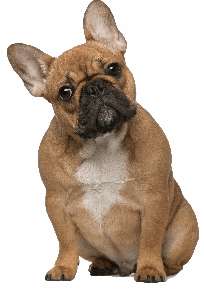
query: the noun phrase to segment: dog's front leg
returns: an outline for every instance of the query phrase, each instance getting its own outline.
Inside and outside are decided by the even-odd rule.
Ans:
[[[164,237],[165,230],[167,222],[168,210],[168,202],[167,202],[164,190],[162,193],[158,193],[146,192],[143,199],[142,203],[141,218],[141,232],[139,246],[139,251],[137,265],[137,270],[135,276],[135,281],[146,282],[156,282],[165,281],[166,276],[161,255],[162,249],[162,245]]]
[[[64,199],[56,196],[46,196],[46,207],[48,215],[52,223],[57,236],[59,241],[59,254],[55,264],[54,268],[49,271],[46,275],[46,280],[50,281],[53,280],[66,280],[70,281],[74,278],[77,271],[78,264],[79,260],[79,256],[78,254],[76,236],[75,231],[76,229],[70,218],[66,216],[65,211]]]

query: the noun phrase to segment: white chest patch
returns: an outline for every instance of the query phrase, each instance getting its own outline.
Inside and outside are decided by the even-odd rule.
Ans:
[[[93,142],[86,145],[81,152],[86,158],[79,167],[75,175],[79,182],[83,184],[84,194],[83,201],[83,205],[92,215],[97,222],[101,223],[104,216],[115,203],[123,202],[120,193],[121,188],[127,179],[128,178],[127,165],[127,153],[121,147],[121,141],[124,136],[120,134],[117,138],[114,134],[108,134],[93,141]]]

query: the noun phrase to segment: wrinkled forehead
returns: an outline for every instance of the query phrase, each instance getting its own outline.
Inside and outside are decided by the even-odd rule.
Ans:
[[[116,62],[120,62],[118,63],[124,62],[122,55],[119,53],[114,53],[103,47],[98,44],[93,44],[89,43],[89,45],[85,44],[76,47],[72,49],[65,52],[54,61],[53,65],[52,70],[55,75],[59,80],[64,81],[66,77],[72,79],[76,82],[78,82],[85,77],[92,76],[92,75],[100,73],[106,64]]]

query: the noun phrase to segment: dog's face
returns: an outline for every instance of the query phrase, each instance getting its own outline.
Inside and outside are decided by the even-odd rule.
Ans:
[[[14,69],[20,76],[23,80],[26,87],[32,95],[38,96],[42,96],[52,103],[56,116],[69,133],[73,135],[78,135],[82,138],[95,138],[99,135],[119,129],[123,123],[127,121],[134,116],[136,111],[135,98],[135,86],[133,77],[126,65],[124,59],[124,55],[126,48],[126,42],[122,34],[118,31],[112,14],[109,8],[100,0],[94,0],[87,8],[84,18],[84,29],[87,42],[68,51],[67,51],[57,58],[54,58],[31,46],[20,44],[13,44],[8,49],[8,58]]]

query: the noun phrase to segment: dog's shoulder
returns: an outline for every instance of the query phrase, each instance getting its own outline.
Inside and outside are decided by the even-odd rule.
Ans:
[[[75,169],[79,162],[80,158],[78,154],[79,148],[76,142],[73,145],[73,139],[63,132],[63,128],[59,125],[55,116],[51,122],[49,127],[41,141],[38,153],[38,164],[40,173],[43,181],[49,179],[51,183],[57,179],[55,178],[66,179],[66,184],[72,176]]]
[[[137,112],[135,117],[131,120],[130,121],[129,132],[134,142],[138,144],[141,143],[144,145],[151,145],[151,146],[153,150],[154,145],[158,147],[159,144],[160,148],[163,148],[161,147],[168,149],[166,150],[170,150],[169,143],[167,138],[161,127],[159,125],[149,112],[143,108],[140,104],[137,104]]]
[[[39,157],[43,157],[44,154],[47,155],[51,154],[53,147],[62,145],[63,143],[60,138],[57,137],[57,135],[59,135],[57,124],[56,117],[53,117],[48,128],[43,137],[40,144],[38,154],[39,152]],[[52,151],[56,153],[56,150]]]
[[[137,162],[137,167],[141,174],[150,176],[166,175],[170,173],[171,167],[172,158],[170,146],[167,138],[162,129],[154,119],[149,112],[146,111],[142,106],[138,104],[136,116],[130,121],[129,126],[129,138],[132,144],[130,147],[130,155],[136,157],[134,158]],[[146,168],[148,168],[148,174],[146,174]]]

